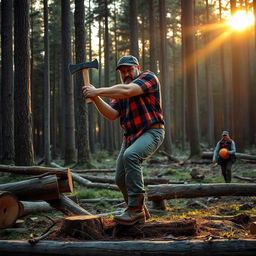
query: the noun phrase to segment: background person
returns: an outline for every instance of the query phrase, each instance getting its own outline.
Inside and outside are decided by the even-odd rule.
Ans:
[[[226,183],[230,183],[231,181],[231,172],[232,164],[236,161],[235,152],[236,154],[236,149],[235,142],[230,138],[229,133],[228,131],[223,131],[221,140],[218,142],[215,148],[213,156],[213,163],[217,163],[221,166],[222,174]]]

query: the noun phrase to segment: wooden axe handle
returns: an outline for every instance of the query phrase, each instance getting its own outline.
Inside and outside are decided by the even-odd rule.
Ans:
[[[89,85],[90,85],[89,70],[87,67],[86,69],[82,69],[83,79],[84,85],[88,86]],[[90,98],[86,98],[86,102],[89,104],[93,103],[93,102]]]

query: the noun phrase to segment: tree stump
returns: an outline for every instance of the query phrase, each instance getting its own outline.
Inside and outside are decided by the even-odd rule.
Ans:
[[[19,216],[20,208],[19,202],[16,197],[12,193],[5,191],[0,191],[0,228],[4,228],[12,226],[16,221]]]
[[[100,216],[88,215],[90,216],[80,215],[78,215],[74,216],[64,217],[61,229],[62,232],[67,235],[76,238],[88,240],[95,240],[102,239],[104,235],[104,226],[102,217]]]

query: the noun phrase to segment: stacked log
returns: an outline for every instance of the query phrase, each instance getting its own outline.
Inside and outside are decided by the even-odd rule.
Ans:
[[[7,191],[0,191],[0,228],[6,228],[12,226],[16,221],[20,214],[20,211],[21,207],[15,195]]]

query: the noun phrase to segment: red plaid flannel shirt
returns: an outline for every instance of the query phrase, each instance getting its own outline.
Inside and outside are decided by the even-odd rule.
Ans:
[[[160,84],[158,79],[155,74],[149,71],[145,71],[140,74],[133,82],[141,87],[144,93],[140,95],[124,99],[113,99],[110,104],[113,108],[119,112],[120,116],[120,122],[121,126],[124,130],[124,139],[126,146],[130,145],[146,130],[154,123],[162,123],[164,124],[161,105],[161,99]]]

